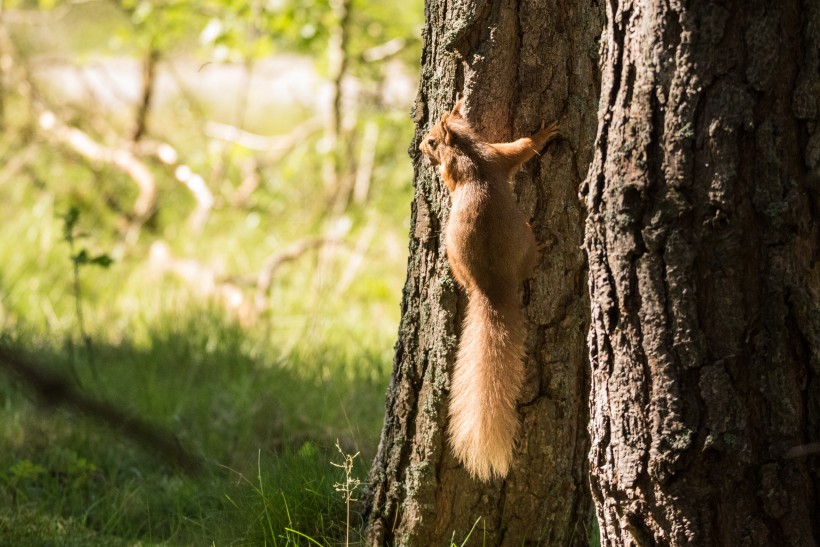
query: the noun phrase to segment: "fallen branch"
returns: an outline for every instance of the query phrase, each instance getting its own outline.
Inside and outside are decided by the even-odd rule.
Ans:
[[[61,144],[69,148],[90,162],[111,165],[130,177],[136,184],[139,190],[139,194],[133,208],[131,222],[137,225],[142,225],[151,215],[156,205],[157,199],[156,185],[154,175],[146,165],[128,149],[108,147],[97,142],[82,130],[67,125],[61,122],[54,113],[45,109],[39,116],[39,126]]]
[[[290,133],[276,136],[266,136],[255,134],[231,125],[215,122],[208,122],[205,126],[205,134],[211,138],[239,145],[249,149],[270,154],[269,161],[275,161],[282,158],[294,147],[303,142],[313,133],[317,131],[323,126],[320,118],[312,118],[303,123],[296,126]]]
[[[338,244],[342,241],[338,238],[332,237],[308,237],[290,245],[283,250],[272,256],[267,261],[261,271],[257,274],[255,304],[257,310],[263,309],[265,305],[267,294],[270,289],[275,272],[283,265],[288,262],[294,261],[309,251],[322,248],[326,245]]]
[[[184,184],[194,196],[197,203],[197,207],[188,219],[189,226],[196,232],[201,231],[204,227],[214,203],[214,198],[203,177],[198,174],[193,172],[187,165],[179,165],[175,171],[175,175],[176,179]]]
[[[266,308],[267,296],[277,270],[285,264],[296,260],[311,251],[320,249],[328,245],[339,245],[344,243],[340,236],[331,235],[322,237],[308,237],[294,243],[267,259],[259,273],[242,276],[231,276],[219,275],[215,269],[194,259],[174,257],[168,244],[161,241],[153,242],[150,252],[150,265],[155,274],[170,273],[184,281],[200,295],[207,297],[216,297],[225,308],[236,314],[240,321],[250,325],[256,318],[259,312]],[[256,290],[252,302],[245,294],[249,289]]]
[[[174,169],[174,175],[177,180],[185,185],[192,194],[197,204],[196,208],[189,217],[188,224],[195,231],[199,232],[203,228],[214,205],[215,199],[202,176],[195,172],[187,165],[179,162],[179,155],[175,148],[167,143],[144,139],[135,145],[135,151],[140,155],[154,157],[164,164]]]
[[[235,207],[240,207],[244,205],[260,185],[261,181],[258,168],[258,164],[255,158],[251,157],[240,163],[240,170],[242,181],[230,198],[231,205]]]
[[[214,269],[194,259],[174,257],[168,244],[163,241],[156,241],[150,247],[150,265],[155,273],[162,274],[169,272],[185,282],[194,289],[196,293],[206,297],[217,296],[225,307],[235,313],[243,321],[253,321],[253,311],[243,292],[242,288],[231,282],[220,279]]]
[[[8,373],[21,380],[29,388],[36,393],[42,404],[52,407],[63,406],[81,413],[94,420],[122,434],[136,444],[152,451],[176,465],[186,473],[193,474],[202,470],[203,460],[185,449],[173,433],[155,424],[151,424],[115,406],[110,402],[94,398],[83,393],[65,378],[52,372],[46,371],[44,367],[18,352],[9,348],[0,346],[0,366]]]

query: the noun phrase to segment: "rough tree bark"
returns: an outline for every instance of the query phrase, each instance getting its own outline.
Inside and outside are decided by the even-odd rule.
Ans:
[[[818,460],[820,433],[820,282],[818,213],[820,148],[820,4],[815,0],[738,0],[722,2],[636,1],[612,0],[607,3],[599,125],[593,164],[581,193],[588,209],[585,238],[592,308],[589,347],[592,370],[590,479],[604,545],[815,545],[820,538]]]
[[[421,83],[414,113],[416,132],[411,152],[416,170],[408,274],[402,305],[402,317],[380,446],[370,474],[366,508],[369,545],[444,545],[454,538],[459,544],[476,523],[471,542],[489,545],[520,545],[536,541],[546,545],[584,544],[588,540],[591,504],[585,467],[588,373],[583,339],[588,325],[588,307],[584,287],[586,271],[582,251],[583,219],[576,193],[591,159],[598,85],[597,50],[604,14],[596,1],[481,0],[455,3],[427,0]],[[446,440],[449,376],[455,357],[465,297],[457,288],[443,252],[443,226],[449,210],[449,195],[438,177],[418,152],[419,140],[438,118],[453,107],[457,93],[466,96],[466,116],[489,141],[502,141],[534,132],[542,121],[560,120],[563,139],[549,146],[543,157],[530,162],[514,181],[519,201],[543,248],[542,260],[522,293],[529,327],[526,363],[530,376],[519,406],[524,427],[508,479],[485,484],[472,480],[456,462]]]

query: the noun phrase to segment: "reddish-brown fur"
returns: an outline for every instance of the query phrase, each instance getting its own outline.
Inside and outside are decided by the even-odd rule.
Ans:
[[[446,229],[447,256],[454,276],[467,293],[468,303],[456,362],[451,381],[449,434],[454,453],[472,475],[484,480],[507,475],[519,426],[516,403],[524,378],[523,356],[526,331],[518,296],[518,287],[532,272],[537,260],[536,243],[530,227],[516,204],[509,183],[510,178],[522,164],[537,154],[558,132],[557,123],[541,128],[535,135],[507,143],[485,143],[473,130],[461,114],[461,99],[449,115],[445,115],[422,141],[421,150],[437,166],[451,194],[452,205]]]

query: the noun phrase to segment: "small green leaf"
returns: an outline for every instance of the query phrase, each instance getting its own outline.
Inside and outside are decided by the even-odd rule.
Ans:
[[[73,263],[80,265],[89,263],[90,259],[88,252],[83,248],[81,251],[72,257]]]
[[[108,268],[113,262],[112,258],[106,254],[102,254],[97,256],[96,256],[91,259],[90,263],[104,268]]]

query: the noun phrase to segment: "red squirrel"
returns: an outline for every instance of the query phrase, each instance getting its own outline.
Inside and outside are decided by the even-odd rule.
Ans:
[[[523,281],[531,276],[538,258],[537,246],[531,229],[515,201],[509,180],[520,168],[558,134],[558,124],[544,125],[532,136],[505,143],[486,143],[478,136],[462,114],[463,97],[433,128],[423,139],[420,148],[438,170],[451,195],[451,208],[445,231],[448,262],[456,281],[465,290],[468,301],[451,386],[449,406],[449,434],[454,453],[471,475],[485,481],[508,474],[514,446],[520,424],[516,403],[525,377],[523,360],[526,331],[518,290]]]

